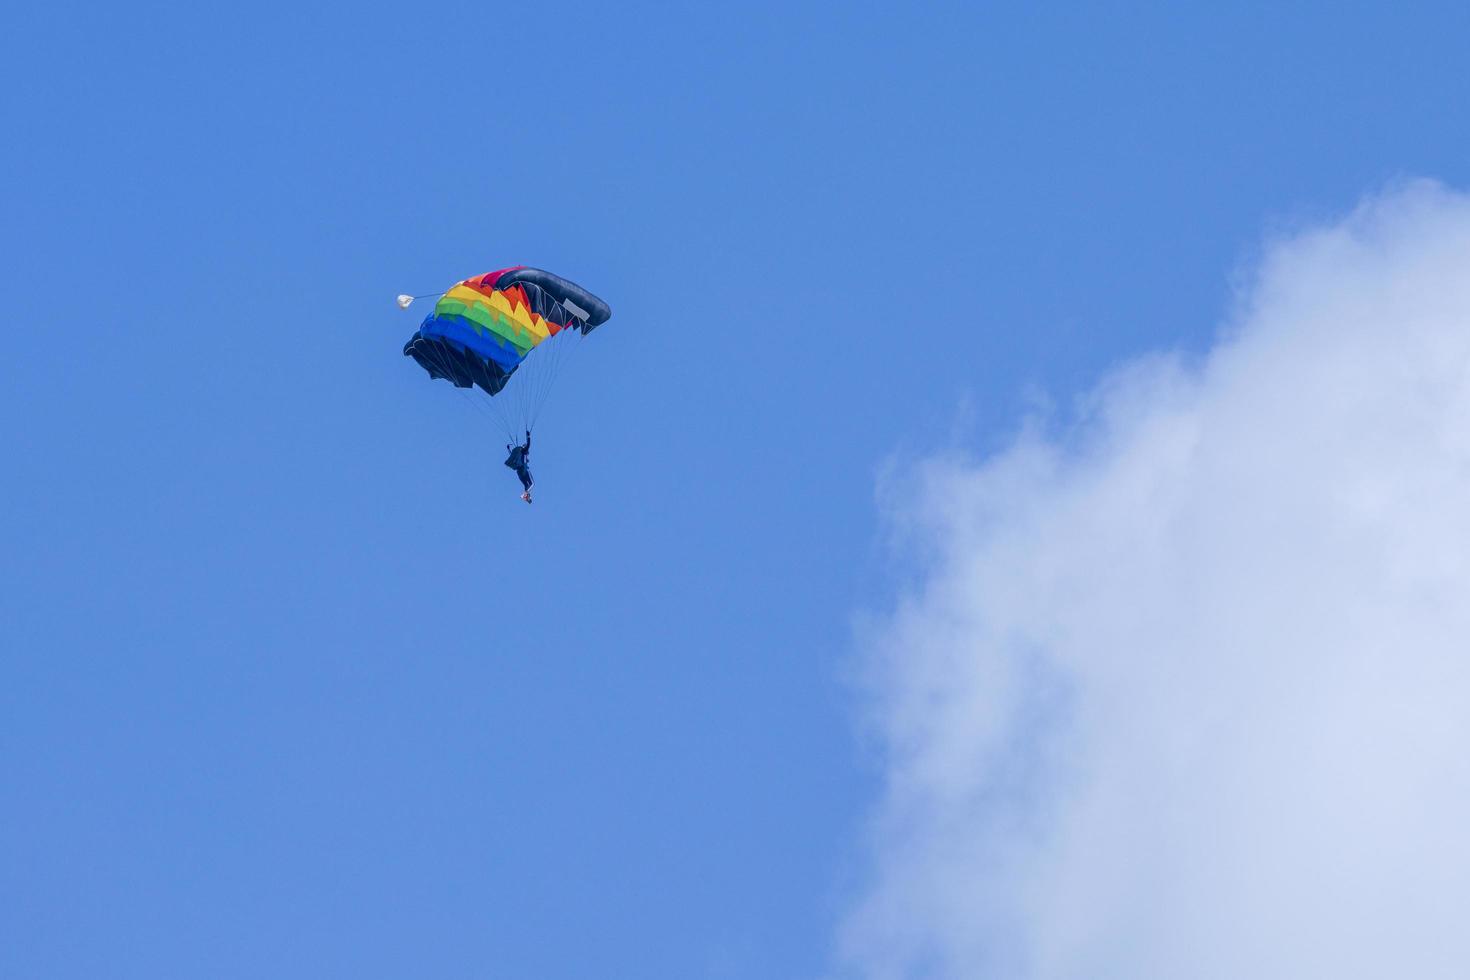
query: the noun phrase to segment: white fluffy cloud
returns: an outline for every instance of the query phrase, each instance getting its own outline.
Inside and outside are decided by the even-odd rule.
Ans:
[[[842,931],[845,968],[862,977],[1167,978],[1463,977],[1470,974],[1470,199],[1422,182],[1370,200],[1340,224],[1296,236],[1269,249],[1236,321],[1204,359],[1146,358],[1120,371],[1086,399],[1081,421],[1060,435],[1031,426],[1005,451],[985,461],[932,460],[919,499],[884,498],[897,537],[922,557],[924,572],[905,600],[866,629],[875,726],[885,749],[886,791],[872,830],[873,879]]]

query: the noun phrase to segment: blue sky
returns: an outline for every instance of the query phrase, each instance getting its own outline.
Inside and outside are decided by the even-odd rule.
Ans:
[[[877,782],[853,704],[853,618],[892,600],[873,493],[880,469],[957,443],[984,453],[1009,437],[1040,394],[1064,404],[1119,360],[1156,348],[1204,349],[1231,308],[1236,273],[1268,235],[1347,210],[1363,193],[1420,173],[1463,186],[1468,170],[1463,6],[1235,5],[1231,13],[1135,4],[1038,11],[1022,5],[623,5],[130,7],[43,4],[4,13],[0,267],[11,327],[0,379],[0,645],[0,916],[8,925],[0,972],[17,977],[495,976],[810,977],[829,969],[834,932],[864,874],[861,845]],[[570,366],[537,428],[537,505],[520,504],[495,430],[399,353],[418,320],[391,300],[518,261],[558,271],[607,298],[615,315]]]

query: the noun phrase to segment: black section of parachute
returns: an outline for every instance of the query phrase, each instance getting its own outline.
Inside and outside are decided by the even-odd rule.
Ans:
[[[443,378],[460,388],[469,388],[476,385],[490,395],[499,394],[516,369],[507,371],[499,365],[457,345],[434,338],[426,338],[416,331],[403,348],[404,355],[412,357],[434,379]]]
[[[610,307],[602,300],[576,284],[547,271],[529,267],[507,270],[496,281],[494,288],[502,290],[519,283],[525,291],[533,312],[554,323],[567,324],[576,321],[575,325],[584,335],[608,320],[611,315]],[[568,301],[576,305],[586,316],[575,315],[563,305]]]

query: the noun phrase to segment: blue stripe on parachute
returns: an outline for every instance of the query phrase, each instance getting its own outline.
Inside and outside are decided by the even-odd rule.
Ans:
[[[478,330],[468,319],[454,315],[440,315],[434,314],[425,319],[419,330],[421,335],[451,342],[496,363],[508,371],[521,363],[524,359],[509,343],[503,346],[499,339]]]

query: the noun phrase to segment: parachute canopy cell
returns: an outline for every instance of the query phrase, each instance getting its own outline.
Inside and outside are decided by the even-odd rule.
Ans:
[[[446,378],[459,388],[479,387],[490,395],[497,395],[524,361],[539,345],[567,329],[584,335],[611,318],[609,305],[578,285],[544,270],[517,266],[460,281],[438,299],[434,309],[404,347],[404,354],[411,357],[434,378]]]

